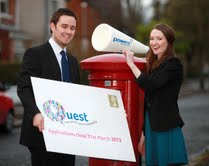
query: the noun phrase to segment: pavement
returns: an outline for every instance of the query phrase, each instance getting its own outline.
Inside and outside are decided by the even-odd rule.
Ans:
[[[204,85],[204,90],[201,90],[200,87],[200,81],[196,79],[189,79],[184,81],[180,91],[179,97],[181,97],[191,95],[195,93],[205,93],[209,92],[209,76],[206,80],[205,78]]]
[[[199,80],[188,80],[184,81],[184,82],[181,89],[180,94],[179,96],[182,97],[189,95],[191,95],[195,93],[209,93],[209,78],[206,78],[204,82],[204,90],[201,90],[200,88],[200,84]],[[209,145],[206,147],[200,152],[190,157],[189,166],[209,166]]]
[[[182,86],[179,97],[181,98],[182,97],[190,95],[197,93],[209,93],[209,78],[206,78],[204,84],[204,90],[200,90],[200,85],[199,80],[194,79],[192,80],[185,80]],[[209,144],[207,147],[200,152],[190,157],[190,159],[189,166],[209,166]],[[14,101],[16,109],[16,112],[15,117],[16,115],[15,122],[15,126],[18,127],[21,125],[21,122],[23,110],[18,97],[17,98],[16,90],[16,86],[13,86],[9,89],[8,94],[8,95],[12,97]],[[84,160],[84,161],[87,165],[87,158],[79,157],[78,156],[79,160]]]

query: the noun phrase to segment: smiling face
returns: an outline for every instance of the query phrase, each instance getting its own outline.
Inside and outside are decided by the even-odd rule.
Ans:
[[[165,36],[160,30],[154,29],[153,29],[150,34],[150,41],[149,43],[151,48],[153,52],[153,53],[157,55],[157,56],[159,60],[162,55],[163,55],[167,48],[168,44],[167,40]]]
[[[55,25],[52,21],[50,24],[50,26],[52,33],[52,37],[57,44],[62,48],[66,47],[70,42],[73,38],[75,34],[76,30],[76,20],[73,16],[61,15],[57,23]]]

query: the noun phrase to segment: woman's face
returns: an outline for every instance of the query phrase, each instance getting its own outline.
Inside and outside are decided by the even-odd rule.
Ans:
[[[166,38],[163,33],[159,30],[155,29],[153,29],[150,34],[150,41],[149,43],[152,50],[154,54],[156,54],[158,57],[158,59],[163,55],[166,50],[166,49],[168,45],[167,39]]]

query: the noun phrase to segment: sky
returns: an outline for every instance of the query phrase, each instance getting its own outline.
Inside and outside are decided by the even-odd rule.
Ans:
[[[143,12],[143,18],[145,22],[148,22],[149,20],[152,16],[153,10],[151,6],[152,2],[152,0],[141,0],[140,3],[140,8],[142,3],[143,9],[142,14]],[[127,8],[127,4],[125,3],[128,3],[124,0],[121,0],[122,7],[125,9]],[[136,5],[136,4],[135,2],[139,0],[134,0],[136,1],[129,1],[134,3],[131,5]],[[123,16],[127,16],[127,13],[126,12],[122,13],[125,15]]]
[[[144,6],[146,6],[151,4],[151,0],[141,0]]]
[[[143,16],[146,23],[150,18],[151,18],[153,14],[153,10],[151,6],[152,0],[141,0],[143,7]]]
[[[153,7],[152,9],[151,5],[153,1],[154,0],[141,0],[142,3],[144,7],[143,11],[144,9],[144,18],[145,22],[151,18],[153,14]],[[167,0],[160,0],[160,1],[163,5],[164,2],[165,4]]]

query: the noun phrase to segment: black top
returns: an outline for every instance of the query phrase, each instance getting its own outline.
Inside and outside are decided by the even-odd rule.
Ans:
[[[23,59],[21,73],[18,81],[17,88],[18,95],[21,101],[24,108],[24,112],[21,131],[20,143],[27,146],[32,147],[36,146],[45,148],[44,140],[43,137],[42,132],[39,132],[38,128],[33,126],[33,118],[36,114],[40,112],[36,105],[32,88],[30,77],[31,76],[48,79],[53,80],[61,81],[61,71],[57,59],[49,42],[44,44],[37,47],[29,48],[25,53]],[[77,59],[73,56],[67,53],[68,57],[68,61],[70,65],[71,81],[73,83],[80,83],[79,66]]]
[[[158,67],[148,74],[143,72],[141,74],[136,80],[139,86],[144,89],[145,95],[145,101],[144,108],[148,113],[151,129],[155,131],[165,131],[174,128],[178,126],[183,127],[184,123],[180,115],[178,106],[177,102],[179,93],[183,80],[183,66],[179,60],[179,59],[175,57],[171,57],[166,60]]]

